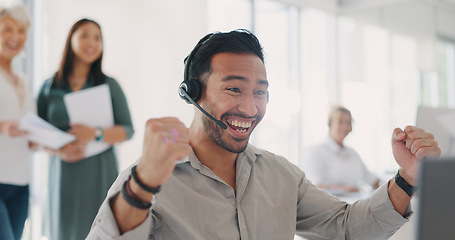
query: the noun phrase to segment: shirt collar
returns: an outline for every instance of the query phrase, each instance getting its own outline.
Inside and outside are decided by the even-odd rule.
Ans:
[[[243,152],[239,153],[239,155],[237,159],[242,159],[246,157],[246,158],[250,164],[254,163],[257,160],[258,156],[262,154],[262,150],[259,149],[250,144],[248,144],[246,148]],[[176,162],[176,164],[181,164],[189,162],[193,167],[199,169],[201,164],[201,163],[195,154],[193,150],[188,156],[181,160]]]
[[[335,140],[328,135],[325,139],[325,142],[331,150],[337,153],[341,152],[343,149],[342,147],[338,145],[339,144],[335,142]]]

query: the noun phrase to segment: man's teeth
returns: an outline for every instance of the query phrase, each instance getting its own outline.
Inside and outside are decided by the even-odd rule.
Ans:
[[[228,120],[228,123],[236,127],[248,128],[251,127],[252,122],[243,122],[236,120]],[[240,132],[244,132],[247,130],[245,129],[241,130],[237,130]]]

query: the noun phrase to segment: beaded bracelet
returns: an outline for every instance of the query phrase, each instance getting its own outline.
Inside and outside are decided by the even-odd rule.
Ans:
[[[121,191],[121,193],[126,202],[134,207],[141,209],[149,209],[152,205],[152,203],[150,202],[146,202],[141,200],[129,189],[129,185],[128,183],[130,179],[128,179],[123,185]]]
[[[161,190],[161,185],[160,185],[156,188],[149,187],[144,184],[144,183],[140,181],[137,175],[136,170],[137,165],[136,165],[132,167],[131,171],[131,175],[134,180],[140,187],[142,189],[150,193],[156,194],[157,193]]]

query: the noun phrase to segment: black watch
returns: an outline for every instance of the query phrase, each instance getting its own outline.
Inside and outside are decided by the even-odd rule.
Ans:
[[[399,170],[395,176],[395,181],[398,186],[404,191],[408,194],[407,195],[411,197],[416,191],[417,193],[418,187],[410,185],[410,184],[406,182],[404,178],[402,178],[399,174]]]

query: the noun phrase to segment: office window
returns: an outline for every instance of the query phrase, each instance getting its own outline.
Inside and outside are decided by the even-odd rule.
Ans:
[[[330,107],[335,104],[342,104],[351,110],[354,118],[354,130],[346,140],[347,144],[357,149],[369,168],[378,173],[386,172],[397,167],[391,152],[390,139],[393,128],[415,123],[416,109],[421,100],[423,74],[419,73],[417,63],[417,40],[411,37],[392,33],[387,29],[362,23],[353,19],[332,14],[321,10],[310,8],[301,8],[271,0],[257,0],[253,1],[242,1],[243,7],[238,3],[228,6],[231,12],[242,13],[243,24],[249,24],[264,45],[267,72],[270,83],[270,100],[265,118],[252,137],[251,142],[256,145],[282,155],[297,164],[301,161],[306,147],[320,142],[328,133],[327,118]],[[218,14],[211,14],[207,22],[223,22],[227,27],[228,17]],[[450,62],[450,51],[446,50],[445,55],[446,63]],[[441,82],[437,80],[437,89],[441,89]],[[238,24],[238,18],[235,18],[234,25]],[[216,9],[208,12],[217,13]],[[246,17],[249,11],[251,18]],[[445,81],[446,86],[451,81]]]
[[[386,172],[397,167],[391,152],[390,140],[393,129],[415,123],[416,110],[420,100],[420,87],[416,56],[416,39],[391,33],[386,29],[374,26],[363,24],[348,18],[340,17],[338,22],[339,26],[339,76],[341,96],[340,102],[352,111],[354,121],[353,130],[347,140],[347,144],[355,147],[369,168],[378,173]]]
[[[302,105],[300,110],[299,125],[301,127],[300,158],[301,161],[306,148],[323,140],[328,132],[327,122],[330,105],[337,103],[339,98],[339,94],[335,63],[336,59],[335,16],[321,10],[311,8],[301,9],[300,30],[300,56],[301,60],[300,69],[300,90],[302,98]]]
[[[429,89],[431,90],[426,92],[424,88],[422,92],[423,96],[430,98],[432,101],[427,104],[436,107],[455,108],[455,41],[448,39],[444,38],[440,38],[437,43],[437,47],[436,51],[437,57],[437,77],[434,77],[432,81],[433,83],[433,88]],[[432,93],[434,97],[431,99],[430,97]]]
[[[425,71],[421,73],[421,80],[420,84],[421,88],[420,95],[421,104],[425,106],[438,108],[455,108],[455,41],[450,39],[441,37],[437,40],[436,47],[436,69],[433,71]]]
[[[284,156],[289,160],[298,164],[298,135],[299,129],[297,118],[301,104],[301,98],[298,89],[299,79],[298,64],[299,62],[297,38],[299,30],[298,27],[298,9],[294,7],[268,0],[263,0],[255,2],[255,32],[264,47],[265,61],[269,83],[270,100],[267,107],[267,112],[262,122],[255,133],[253,134],[252,143],[258,146]]]

